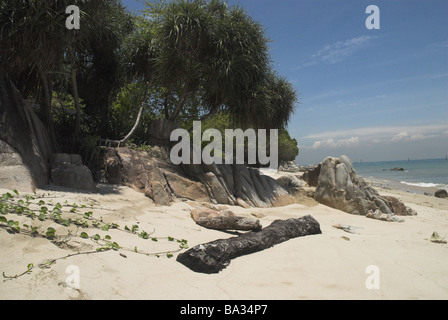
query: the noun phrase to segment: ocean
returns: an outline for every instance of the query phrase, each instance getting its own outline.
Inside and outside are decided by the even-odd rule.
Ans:
[[[448,160],[444,158],[441,159],[414,160],[398,161],[370,162],[357,162],[353,163],[355,169],[358,174],[368,179],[376,180],[382,182],[389,182],[394,185],[399,184],[404,186],[435,189],[433,188],[448,190]],[[392,168],[403,168],[405,171],[393,171]]]

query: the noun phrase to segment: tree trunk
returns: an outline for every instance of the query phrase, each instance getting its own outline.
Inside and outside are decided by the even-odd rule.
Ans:
[[[76,113],[74,135],[77,136],[80,134],[81,128],[81,108],[79,98],[77,83],[77,67],[75,63],[75,59],[74,55],[73,50],[74,49],[70,48],[71,64],[71,80],[73,95],[76,111]]]
[[[297,219],[281,220],[277,220],[267,227],[258,232],[251,232],[227,239],[218,240],[196,246],[186,252],[179,254],[176,260],[194,271],[207,274],[218,273],[229,265],[231,260],[240,256],[251,254],[271,247],[275,245],[297,237],[310,235],[321,234],[320,225],[313,217],[308,215]]]
[[[40,66],[39,69],[39,75],[41,79],[42,83],[43,102],[42,115],[43,121],[44,125],[50,128],[52,127],[51,114],[51,95],[47,76],[44,72]]]
[[[120,146],[127,142],[135,132],[138,127],[141,120],[141,117],[143,112],[144,104],[146,101],[146,100],[148,93],[148,89],[146,89],[144,96],[144,98],[142,102],[137,116],[136,121],[133,127],[129,133],[121,140],[120,139],[119,144]]]
[[[186,86],[185,86],[180,97],[177,105],[173,113],[169,119],[170,120],[175,121],[178,116],[180,113],[185,103],[185,101],[189,93]]]
[[[129,133],[121,140],[118,142],[120,142],[120,146],[127,142],[135,132],[140,122],[143,110],[143,106],[144,102],[142,102],[142,103],[139,110],[136,121],[133,127]]]

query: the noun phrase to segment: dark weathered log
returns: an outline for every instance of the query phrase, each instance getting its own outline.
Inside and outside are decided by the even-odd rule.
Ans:
[[[297,219],[281,220],[276,220],[269,226],[258,232],[249,232],[236,237],[218,240],[204,244],[198,245],[187,251],[178,255],[177,260],[179,262],[196,272],[211,274],[218,273],[229,265],[231,260],[237,257],[261,251],[288,240],[294,238],[308,235],[321,234],[320,225],[314,218],[308,215]]]

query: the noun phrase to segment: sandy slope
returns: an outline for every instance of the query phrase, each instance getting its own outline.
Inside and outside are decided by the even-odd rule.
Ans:
[[[149,252],[176,250],[178,244],[162,238],[168,236],[188,240],[189,247],[220,238],[232,237],[232,234],[209,230],[197,226],[190,217],[191,204],[179,202],[170,207],[157,207],[143,195],[129,188],[98,185],[99,194],[81,193],[54,187],[49,190],[39,190],[37,194],[45,194],[47,200],[75,202],[93,205],[94,217],[103,217],[104,222],[117,222],[121,227],[138,224],[140,230],[151,232],[159,241],[144,240],[134,235],[116,230],[103,231],[96,229],[79,230],[92,234],[109,235],[121,246],[132,250],[109,251],[95,254],[75,256],[59,260],[49,268],[38,268],[38,264],[48,259],[62,257],[78,251],[94,250],[99,246],[92,241],[74,237],[64,246],[58,247],[46,239],[19,234],[10,234],[0,227],[0,271],[10,276],[25,271],[28,263],[36,265],[31,273],[12,280],[0,279],[0,299],[448,299],[448,245],[432,243],[428,240],[434,231],[448,239],[448,200],[400,192],[397,196],[418,212],[418,216],[406,217],[404,223],[384,222],[351,215],[322,205],[308,206],[298,204],[280,208],[256,209],[231,208],[237,214],[263,213],[262,224],[266,226],[276,219],[284,219],[311,214],[321,224],[322,234],[290,240],[267,250],[233,260],[227,269],[216,275],[197,274],[184,267],[173,258],[148,256],[131,252],[134,247]],[[368,275],[365,269],[372,264],[379,268],[379,289],[366,289]],[[69,266],[77,266],[80,274],[80,286],[77,290],[66,288],[66,281],[70,274]],[[357,233],[353,234],[334,228],[336,224],[351,225]],[[60,231],[66,229],[53,223],[45,222]],[[381,193],[396,194],[393,190],[380,190]]]

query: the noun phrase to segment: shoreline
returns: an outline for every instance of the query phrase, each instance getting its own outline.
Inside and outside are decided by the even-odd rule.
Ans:
[[[55,244],[43,238],[35,238],[21,234],[10,234],[0,227],[0,240],[3,245],[0,262],[0,272],[12,275],[25,271],[27,264],[33,263],[35,267],[31,272],[15,279],[0,279],[0,299],[150,299],[173,300],[235,300],[370,299],[448,299],[448,245],[432,243],[429,239],[434,230],[448,240],[448,200],[411,193],[386,186],[375,187],[381,195],[392,194],[418,212],[417,216],[407,216],[404,223],[386,222],[348,214],[321,204],[304,202],[278,208],[248,208],[226,206],[236,214],[244,216],[258,216],[264,228],[277,219],[286,219],[312,215],[319,223],[323,234],[293,239],[263,251],[234,259],[226,269],[215,275],[197,274],[176,261],[176,244],[162,239],[169,237],[188,240],[189,247],[219,239],[231,237],[236,234],[202,228],[191,219],[190,212],[198,203],[178,201],[169,207],[157,206],[143,194],[126,187],[97,183],[98,193],[85,193],[70,189],[53,186],[37,192],[45,200],[76,202],[92,205],[93,217],[124,226],[138,225],[140,230],[146,230],[160,241],[144,240],[135,235],[114,230],[103,231],[91,227],[78,229],[89,234],[110,235],[123,249],[77,256],[59,260],[48,268],[37,267],[43,260],[58,258],[86,249],[93,250],[96,245],[93,241],[74,237],[64,246]],[[381,271],[381,289],[368,290],[366,268],[373,265]],[[67,288],[68,268],[74,266],[80,270],[80,288],[75,290]],[[135,248],[149,252],[173,250],[173,258],[141,255],[124,248]],[[348,233],[333,226],[350,225],[356,233]],[[56,224],[51,224],[59,232],[64,229]],[[26,218],[9,215],[24,222]]]
[[[369,183],[375,188],[378,187],[378,188],[394,190],[410,193],[422,195],[428,194],[428,196],[434,196],[435,191],[442,189],[438,187],[427,187],[412,185],[398,181],[390,179],[386,179],[370,177],[364,177],[363,175],[364,180]]]

